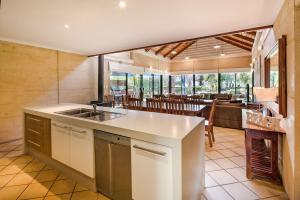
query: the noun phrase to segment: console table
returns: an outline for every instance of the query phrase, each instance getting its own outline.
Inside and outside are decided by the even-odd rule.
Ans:
[[[242,118],[243,128],[245,131],[246,158],[247,164],[247,168],[246,170],[248,179],[257,178],[267,179],[275,183],[279,184],[281,183],[281,179],[279,175],[278,164],[278,136],[284,134],[285,134],[284,130],[278,132],[261,127],[254,124],[251,124],[246,121],[247,117],[246,113],[248,109],[242,109]]]

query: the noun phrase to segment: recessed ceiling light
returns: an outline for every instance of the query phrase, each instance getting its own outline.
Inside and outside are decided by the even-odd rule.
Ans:
[[[223,53],[221,53],[220,56],[225,56],[225,54]]]
[[[254,62],[257,60],[254,58],[251,60]]]
[[[170,52],[173,54],[174,54],[178,53],[175,51]]]
[[[258,46],[258,50],[261,51],[262,50],[262,46]]]
[[[70,27],[67,23],[66,25],[65,23],[64,28],[69,29]]]
[[[218,45],[217,45],[212,47],[215,49],[220,49],[222,47]]]
[[[149,69],[150,67],[150,70],[152,70],[152,66],[150,65]]]
[[[125,1],[121,0],[119,2],[119,7],[121,8],[125,8],[127,5]]]
[[[185,57],[186,60],[190,59],[188,58],[190,57]]]

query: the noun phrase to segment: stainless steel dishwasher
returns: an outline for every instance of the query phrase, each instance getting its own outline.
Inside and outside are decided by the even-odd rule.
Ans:
[[[97,190],[101,193],[114,200],[132,200],[131,177],[131,155],[130,138],[117,135],[105,132],[99,131],[95,131],[95,159],[96,181]]]

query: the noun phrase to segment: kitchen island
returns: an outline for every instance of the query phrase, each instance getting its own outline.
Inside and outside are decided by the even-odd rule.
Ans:
[[[187,200],[200,199],[204,186],[204,156],[205,146],[204,119],[199,117],[195,117],[119,109],[98,107],[97,110],[116,113],[120,113],[122,116],[106,121],[97,121],[85,118],[80,118],[61,114],[62,111],[78,109],[92,109],[90,105],[72,104],[62,104],[58,105],[41,107],[30,107],[24,108],[25,136],[26,151],[51,165],[58,170],[62,171],[91,189],[96,190],[96,178],[94,140],[95,131],[100,131],[124,137],[130,138],[131,154],[132,199],[139,200],[155,199],[174,200]],[[38,132],[39,138],[33,135]]]

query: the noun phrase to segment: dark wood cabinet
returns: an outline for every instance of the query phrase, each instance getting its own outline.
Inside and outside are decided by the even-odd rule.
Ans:
[[[51,120],[46,118],[41,117],[29,114],[25,114],[25,141],[26,145],[29,150],[33,149],[42,153],[48,156],[52,155],[51,154]]]

